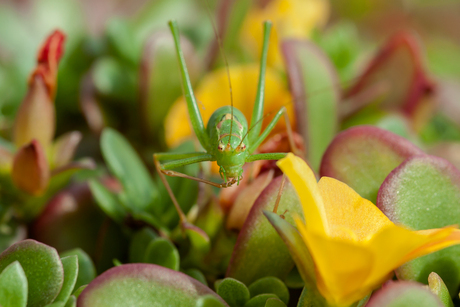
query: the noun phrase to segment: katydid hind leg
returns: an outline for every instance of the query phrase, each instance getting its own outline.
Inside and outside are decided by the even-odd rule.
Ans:
[[[203,148],[209,151],[210,144],[206,129],[194,94],[193,89],[188,73],[183,53],[180,46],[180,36],[178,26],[176,21],[170,21],[169,24],[174,40],[176,50],[178,59],[180,66],[180,70],[184,95],[187,105],[189,115],[192,125],[194,131],[199,141]]]
[[[272,23],[267,20],[264,24],[264,36],[262,52],[260,63],[259,79],[258,84],[257,92],[252,115],[251,120],[249,133],[248,137],[251,144],[257,139],[261,130],[262,126],[262,122],[264,106],[265,79],[269,39]]]

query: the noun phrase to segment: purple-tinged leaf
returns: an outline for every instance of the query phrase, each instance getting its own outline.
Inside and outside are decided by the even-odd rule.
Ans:
[[[273,276],[283,280],[294,266],[294,263],[288,249],[276,231],[263,214],[263,210],[273,211],[275,202],[278,194],[282,179],[281,176],[273,180],[270,184],[261,194],[254,204],[240,232],[227,270],[226,277],[231,277],[241,281],[248,285],[260,278],[268,276]],[[302,209],[296,193],[290,182],[286,180],[277,212],[279,214],[283,214],[289,223],[294,224],[293,218],[295,215],[302,216]],[[261,255],[267,255],[262,258]]]
[[[307,158],[315,172],[319,169],[321,158],[329,143],[336,133],[338,124],[338,102],[341,94],[337,91],[338,77],[332,65],[326,55],[316,46],[312,42],[291,39],[287,40],[282,43],[282,49],[287,68],[291,92],[293,93],[295,103],[297,131],[303,136],[307,150]]]
[[[20,263],[24,271],[28,281],[28,295],[27,306],[34,307],[40,307],[51,303],[58,295],[64,282],[64,272],[62,264],[57,251],[51,247],[33,240],[28,239],[14,244],[0,254],[0,271],[2,271],[10,264],[16,261]]]
[[[375,203],[376,197],[381,184],[389,173],[406,159],[407,157],[424,154],[421,150],[407,140],[390,132],[371,126],[358,126],[346,130],[337,135],[331,143],[325,153],[321,164],[320,175],[335,178],[347,184],[363,197]]]
[[[432,156],[425,155],[411,157],[406,160],[389,174],[383,183],[378,194],[377,205],[387,217],[395,223],[404,225],[409,228],[419,230],[438,228],[450,225],[460,225],[460,208],[459,204],[460,194],[460,171],[444,159]],[[397,278],[413,280],[423,283],[427,283],[428,275],[432,272],[439,274],[444,281],[452,296],[457,295],[457,290],[460,285],[460,246],[453,246],[437,252],[412,260],[396,270]]]
[[[406,281],[400,281],[396,282],[388,282],[379,290],[374,293],[365,307],[398,307],[402,306],[433,307],[444,307],[442,303],[429,289],[418,283]]]
[[[194,307],[200,296],[211,295],[217,298],[224,306],[228,306],[222,299],[210,289],[198,281],[182,273],[159,266],[151,264],[124,264],[110,269],[99,276],[85,288],[78,298],[77,303],[78,307],[109,307],[126,306],[149,307],[156,304],[162,306],[173,306]]]

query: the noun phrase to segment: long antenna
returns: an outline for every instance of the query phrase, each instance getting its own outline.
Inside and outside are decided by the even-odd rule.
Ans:
[[[213,18],[208,1],[206,0],[202,0],[206,3],[205,4],[213,29],[214,33],[216,37],[220,52],[225,64],[228,82],[229,84],[229,90],[231,106],[231,116],[230,135],[228,140],[227,147],[230,145],[231,135],[232,135],[233,121],[233,93],[230,75],[228,62],[227,58],[223,49],[222,43],[215,24]]]

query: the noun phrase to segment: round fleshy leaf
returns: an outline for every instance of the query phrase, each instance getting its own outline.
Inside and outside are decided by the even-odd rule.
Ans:
[[[0,306],[5,307],[24,307],[27,305],[28,289],[28,282],[25,274],[23,269],[17,260],[9,265],[1,272],[0,277]]]
[[[225,302],[210,289],[194,279],[182,273],[159,266],[151,264],[126,264],[121,266],[115,267],[105,272],[99,276],[85,288],[78,298],[77,303],[78,307],[124,307],[128,306],[145,307],[150,307],[155,305],[162,306],[195,307],[200,296],[211,295],[217,298],[224,306],[228,306]]]
[[[73,296],[75,296],[77,299],[79,296],[87,286],[88,285],[84,285],[82,286],[81,286],[74,291]]]
[[[407,140],[399,136],[385,130],[371,126],[359,126],[348,129],[337,135],[329,146],[325,153],[321,164],[320,175],[335,178],[345,183],[355,190],[361,196],[375,203],[379,187],[390,172],[410,156],[424,154],[421,150]]]
[[[28,291],[28,302],[27,306],[32,307],[39,306],[43,306],[52,302],[58,295],[63,284],[64,276],[64,272],[62,264],[57,251],[51,247],[31,239],[16,243],[0,254],[0,271],[2,271],[11,263],[15,261],[19,262],[23,268],[29,284]]]
[[[264,307],[286,307],[286,305],[283,301],[278,298],[269,298],[266,302]]]
[[[193,278],[199,281],[205,285],[208,286],[208,284],[206,278],[203,273],[199,270],[194,268],[192,268],[184,271],[182,272]]]
[[[366,307],[405,307],[409,306],[426,307],[444,307],[437,297],[428,289],[422,285],[414,282],[402,281],[397,282],[390,282],[372,295]]]
[[[241,282],[235,279],[231,278],[225,278],[225,279],[218,281],[215,286],[217,294],[225,300],[230,307],[237,307],[242,306],[248,301],[250,297],[250,293],[247,287]]]
[[[131,240],[129,251],[129,261],[132,263],[138,263],[143,262],[144,258],[145,252],[150,243],[159,236],[151,229],[146,227],[141,230],[135,233]]]
[[[264,215],[262,210],[273,211],[276,200],[282,180],[282,175],[273,180],[261,194],[254,204],[239,234],[227,271],[226,276],[234,278],[241,281],[246,284],[250,284],[260,278],[268,276],[273,276],[283,280],[294,266],[294,263],[288,249],[281,238]],[[294,224],[293,215],[303,216],[300,203],[293,187],[287,179],[286,181],[277,211],[278,214],[284,214],[286,221],[293,225]],[[261,257],[261,255],[269,255],[269,257]]]
[[[245,307],[259,307],[266,306],[267,301],[270,299],[275,298],[279,298],[274,294],[260,294],[250,299],[244,306]]]
[[[149,244],[145,252],[144,262],[158,265],[174,270],[179,270],[180,262],[180,258],[179,253],[175,246],[168,240],[163,238],[157,238]]]
[[[207,296],[200,297],[197,302],[196,305],[196,307],[224,307],[224,306],[221,301],[213,296],[209,295],[205,295]]]
[[[78,275],[74,289],[77,289],[83,285],[89,284],[96,276],[96,272],[94,264],[90,257],[82,250],[78,248],[61,253],[60,255],[62,258],[67,256],[76,255],[78,258]]]
[[[62,263],[64,271],[64,281],[61,290],[59,294],[56,298],[54,302],[59,302],[66,303],[68,299],[73,291],[77,280],[78,274],[78,258],[76,255],[72,255],[61,258]]]
[[[428,282],[430,290],[439,298],[444,305],[446,307],[454,307],[450,294],[445,284],[438,274],[437,275],[434,271],[429,275],[428,280]]]
[[[76,307],[76,301],[77,301],[76,297],[72,295],[72,297],[71,295],[65,305],[65,307]]]
[[[393,222],[404,225],[412,229],[418,230],[438,228],[450,225],[460,225],[460,208],[459,204],[460,194],[460,172],[447,161],[433,156],[426,155],[409,158],[388,176],[379,191],[377,205]],[[453,246],[408,262],[396,271],[397,275],[400,279],[408,279],[427,284],[428,276],[432,271],[438,273],[444,281],[452,296],[457,295],[457,290],[460,285],[460,246]]]
[[[289,301],[289,291],[286,286],[282,281],[275,277],[265,277],[258,280],[251,284],[248,288],[250,292],[251,297],[254,297],[260,294],[274,294],[282,301],[287,305]]]

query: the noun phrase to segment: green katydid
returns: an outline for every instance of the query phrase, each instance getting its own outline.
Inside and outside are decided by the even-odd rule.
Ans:
[[[247,121],[242,112],[232,106],[221,107],[214,112],[205,128],[197,103],[188,74],[183,54],[180,46],[178,25],[176,21],[170,21],[169,25],[173,36],[179,62],[185,99],[187,103],[189,116],[195,133],[205,152],[195,152],[178,154],[174,153],[154,153],[154,162],[161,179],[165,185],[180,216],[182,223],[186,220],[166,180],[164,175],[187,178],[212,185],[221,188],[228,187],[241,181],[244,163],[260,160],[277,160],[285,157],[287,153],[275,153],[253,154],[260,144],[264,141],[283,114],[287,123],[289,139],[292,147],[293,143],[292,133],[285,107],[281,108],[261,134],[264,104],[265,75],[269,37],[272,24],[268,20],[264,24],[264,36],[257,93],[252,115],[250,128],[248,128]],[[216,161],[219,167],[219,172],[224,182],[220,184],[200,178],[193,177],[171,170],[175,168],[205,161]],[[163,163],[160,161],[168,161]]]

